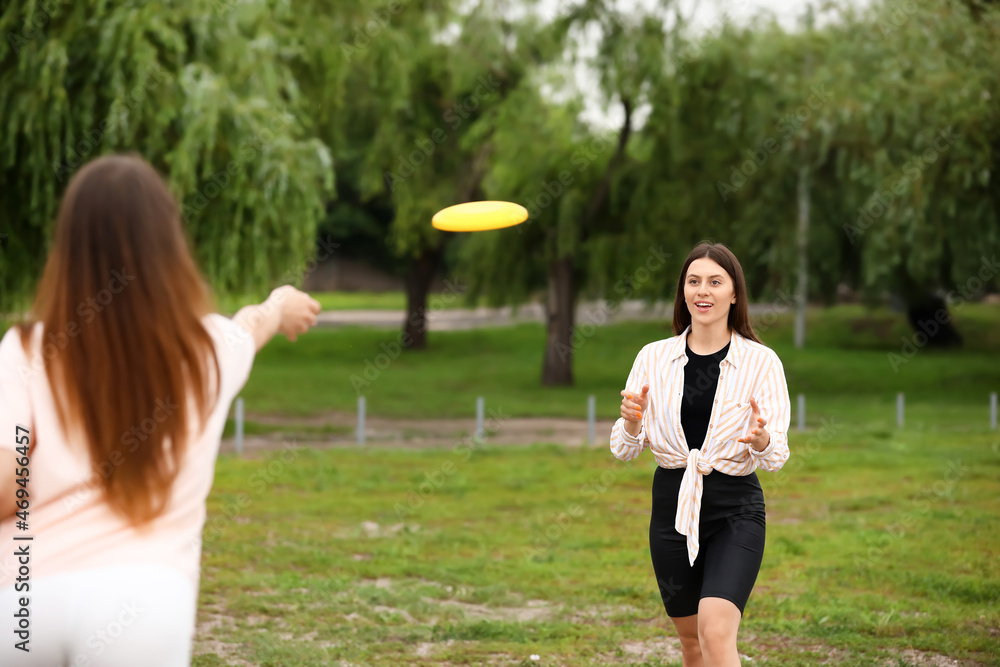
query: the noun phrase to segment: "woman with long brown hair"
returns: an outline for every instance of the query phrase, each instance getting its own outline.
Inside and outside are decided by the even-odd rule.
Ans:
[[[680,636],[684,667],[740,667],[736,633],[762,561],[765,537],[765,506],[756,468],[778,471],[789,457],[787,431],[790,419],[790,404],[783,367],[777,355],[757,338],[750,323],[745,279],[739,261],[724,244],[703,243],[696,245],[685,261],[678,280],[674,304],[673,337],[647,344],[638,354],[622,393],[621,416],[611,431],[611,452],[620,460],[634,460],[648,445],[658,463],[653,482],[649,542],[653,567],[663,603]]]
[[[0,607],[0,614],[22,634],[7,635],[0,649],[3,665],[61,665],[177,667],[190,664],[200,567],[200,539],[220,441],[230,405],[247,380],[256,353],[279,331],[292,340],[315,324],[320,307],[315,300],[291,286],[278,287],[264,303],[243,308],[231,320],[215,312],[209,290],[193,260],[176,201],[155,169],[137,156],[121,155],[96,158],[73,176],[63,196],[49,254],[29,320],[10,329],[0,342]]]

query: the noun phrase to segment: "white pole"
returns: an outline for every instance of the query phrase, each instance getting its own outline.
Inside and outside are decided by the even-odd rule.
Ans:
[[[897,394],[897,427],[902,427],[904,423],[904,395],[902,391]]]
[[[365,428],[366,406],[365,396],[358,396],[357,441],[359,446],[364,446],[365,442]]]
[[[476,403],[476,423],[475,438],[477,442],[482,442],[484,435],[484,397],[478,396]]]
[[[594,395],[590,395],[588,398],[588,427],[587,446],[593,446],[595,442],[596,418],[596,399]]]
[[[805,394],[799,393],[797,397],[798,410],[797,421],[797,427],[798,431],[803,431],[805,428]]]
[[[994,431],[997,427],[998,398],[997,392],[991,392],[990,397],[990,429]]]
[[[235,428],[235,448],[238,456],[242,456],[243,450],[244,424],[244,402],[242,398],[237,398],[236,403]]]
[[[807,300],[808,296],[808,233],[810,222],[810,200],[808,159],[804,140],[800,143],[797,191],[798,207],[797,247],[798,261],[798,280],[796,296],[796,306],[794,330],[794,343],[796,348],[800,349],[804,346],[805,338]]]

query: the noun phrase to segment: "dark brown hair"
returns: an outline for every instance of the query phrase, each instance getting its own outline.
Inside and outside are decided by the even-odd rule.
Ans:
[[[692,317],[685,300],[684,293],[685,278],[690,265],[695,259],[708,258],[719,264],[727,273],[733,281],[736,301],[730,308],[728,315],[728,327],[746,338],[762,344],[761,340],[755,335],[749,316],[747,289],[741,265],[730,249],[725,244],[702,241],[694,247],[687,257],[679,276],[674,304],[673,329],[675,335],[679,335],[692,323]]]
[[[176,201],[155,168],[136,155],[112,155],[92,160],[73,176],[62,199],[48,258],[28,321],[18,324],[26,353],[35,323],[41,322],[43,357],[61,428],[70,439],[78,432],[87,445],[94,468],[104,471],[101,485],[110,507],[134,525],[146,523],[163,512],[187,448],[191,391],[203,425],[214,409],[218,394],[208,401],[210,373],[214,365],[215,386],[219,388],[219,367],[212,338],[200,320],[215,309],[210,292],[191,255]]]

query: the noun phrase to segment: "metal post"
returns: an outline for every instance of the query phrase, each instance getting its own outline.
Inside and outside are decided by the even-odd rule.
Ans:
[[[805,394],[799,393],[797,397],[798,412],[797,417],[797,427],[798,431],[803,431],[805,428]]]
[[[904,423],[904,393],[900,391],[897,395],[897,427],[902,427]]]
[[[235,448],[238,456],[242,456],[243,451],[244,425],[244,402],[242,398],[237,398],[235,407],[236,411],[235,420]]]
[[[366,405],[365,396],[358,396],[357,441],[359,446],[364,446],[365,442],[365,427]]]
[[[484,397],[478,396],[476,403],[476,421],[475,440],[478,442],[482,442],[484,435]]]
[[[596,399],[594,395],[588,395],[588,425],[587,446],[593,446],[595,442],[596,418]]]
[[[990,397],[990,429],[994,431],[997,427],[998,399],[997,392],[991,392]]]

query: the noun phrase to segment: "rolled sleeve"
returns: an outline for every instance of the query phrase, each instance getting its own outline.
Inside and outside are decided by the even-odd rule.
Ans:
[[[624,418],[619,417],[611,431],[610,448],[613,455],[618,459],[624,461],[630,461],[636,458],[645,448],[649,443],[646,433],[645,425],[646,415],[642,419],[640,431],[638,436],[633,436],[626,431]],[[625,387],[634,391],[641,391],[642,386],[648,382],[646,360],[648,345],[638,354],[628,377]]]
[[[758,452],[748,443],[747,448],[757,467],[773,472],[779,470],[790,457],[787,434],[790,423],[791,407],[783,366],[777,355],[772,355],[771,365],[756,398],[762,418],[766,421],[765,427],[771,435],[770,442],[766,448]]]

